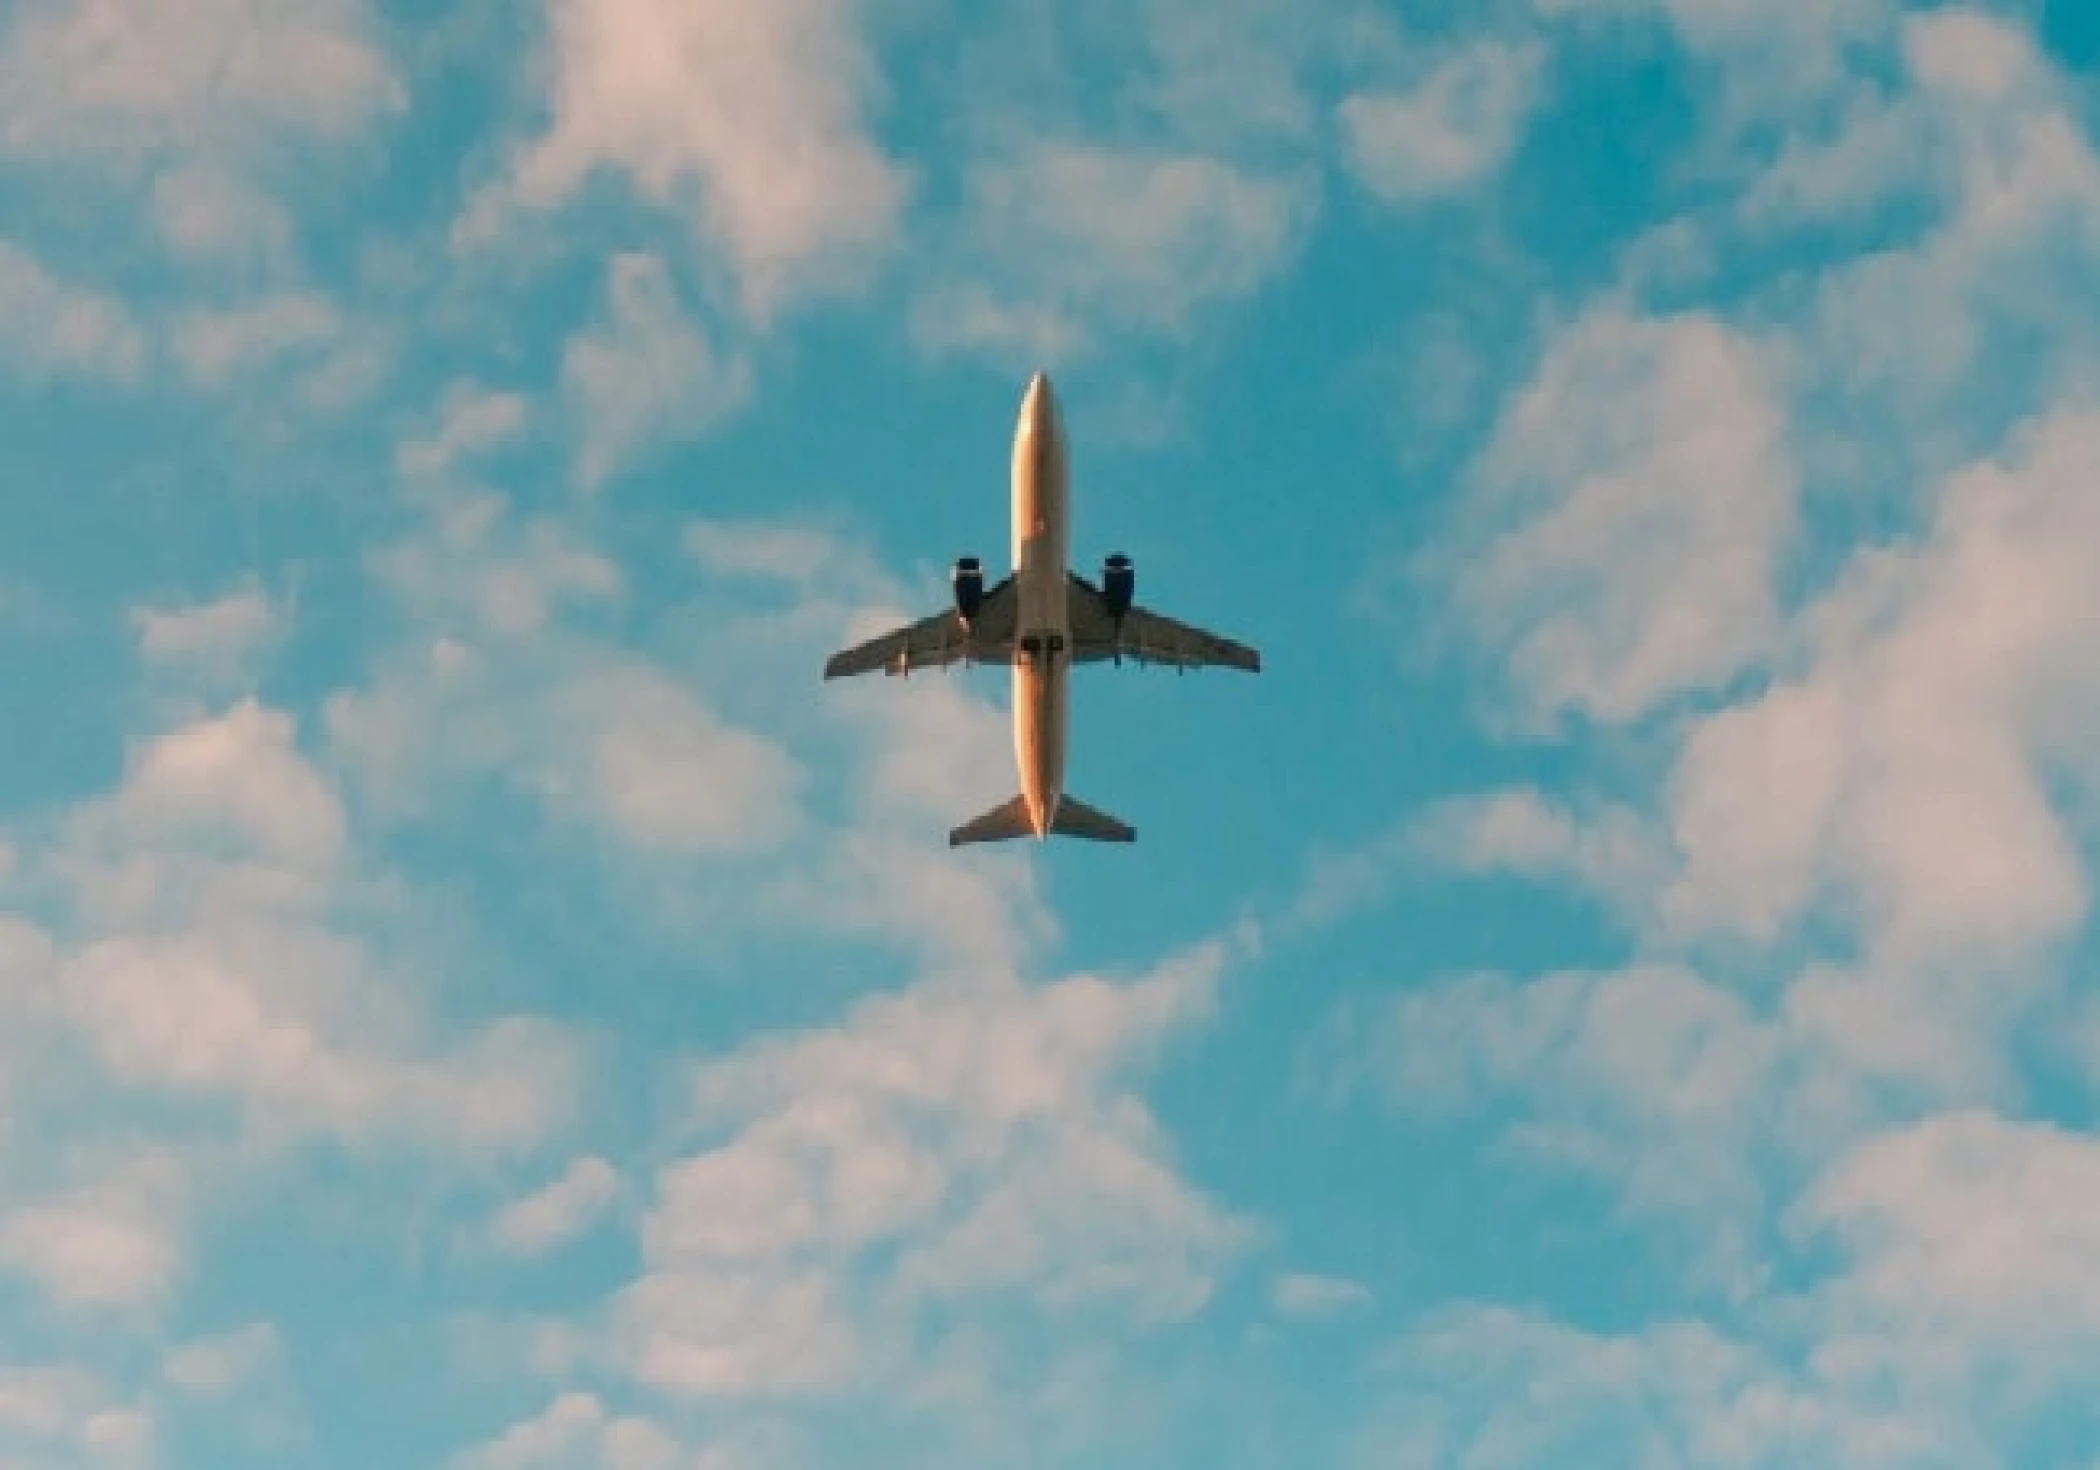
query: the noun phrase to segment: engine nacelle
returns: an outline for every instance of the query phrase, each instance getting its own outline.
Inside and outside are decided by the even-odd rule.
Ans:
[[[1129,556],[1117,552],[1107,557],[1103,563],[1102,592],[1111,614],[1119,620],[1129,611],[1134,599],[1135,579],[1134,563]]]
[[[982,606],[984,595],[984,582],[980,558],[966,555],[955,562],[952,574],[954,604],[959,615],[965,623],[973,622]]]

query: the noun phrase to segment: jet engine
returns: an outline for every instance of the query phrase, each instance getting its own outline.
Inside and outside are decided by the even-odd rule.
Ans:
[[[981,560],[974,556],[964,556],[955,562],[952,574],[953,593],[956,610],[966,624],[974,620],[981,608],[984,596],[984,583]]]
[[[1102,593],[1112,615],[1119,620],[1128,612],[1133,602],[1135,586],[1134,563],[1129,556],[1117,552],[1107,557],[1103,563]]]

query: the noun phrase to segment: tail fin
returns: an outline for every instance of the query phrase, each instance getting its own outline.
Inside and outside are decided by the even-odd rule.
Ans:
[[[951,831],[948,838],[951,847],[1007,840],[1034,835],[1025,800],[1022,796],[1017,795],[1008,801],[978,816]]]
[[[1059,800],[1050,829],[1053,834],[1075,837],[1093,841],[1129,843],[1135,840],[1135,830],[1118,819],[1066,795]]]
[[[1024,797],[1018,795],[949,832],[950,847],[955,847],[1035,836]],[[1135,840],[1134,828],[1067,795],[1060,798],[1049,830],[1050,834],[1095,841],[1129,843]]]

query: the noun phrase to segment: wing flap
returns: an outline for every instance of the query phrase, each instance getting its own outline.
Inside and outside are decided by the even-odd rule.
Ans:
[[[1008,663],[1012,658],[1017,604],[1011,575],[986,593],[975,619],[967,623],[951,607],[832,655],[825,664],[824,677],[830,679],[881,671],[891,676],[963,662]]]
[[[1079,663],[1128,658],[1135,662],[1187,668],[1222,667],[1259,673],[1261,665],[1260,652],[1248,646],[1135,605],[1130,607],[1118,619],[1101,592],[1075,573],[1069,575],[1068,614],[1072,632],[1072,662]]]

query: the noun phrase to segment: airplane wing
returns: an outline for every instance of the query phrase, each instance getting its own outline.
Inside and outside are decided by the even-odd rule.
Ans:
[[[833,655],[826,663],[823,676],[828,679],[872,672],[879,669],[892,676],[923,668],[943,667],[958,661],[1011,663],[1017,616],[1017,596],[1011,576],[986,591],[976,616],[968,625],[952,607]]]
[[[1260,657],[1258,650],[1132,604],[1118,620],[1104,595],[1083,577],[1071,572],[1067,606],[1072,638],[1072,663],[1128,658],[1141,664],[1163,664],[1181,668],[1224,667],[1259,673]]]

